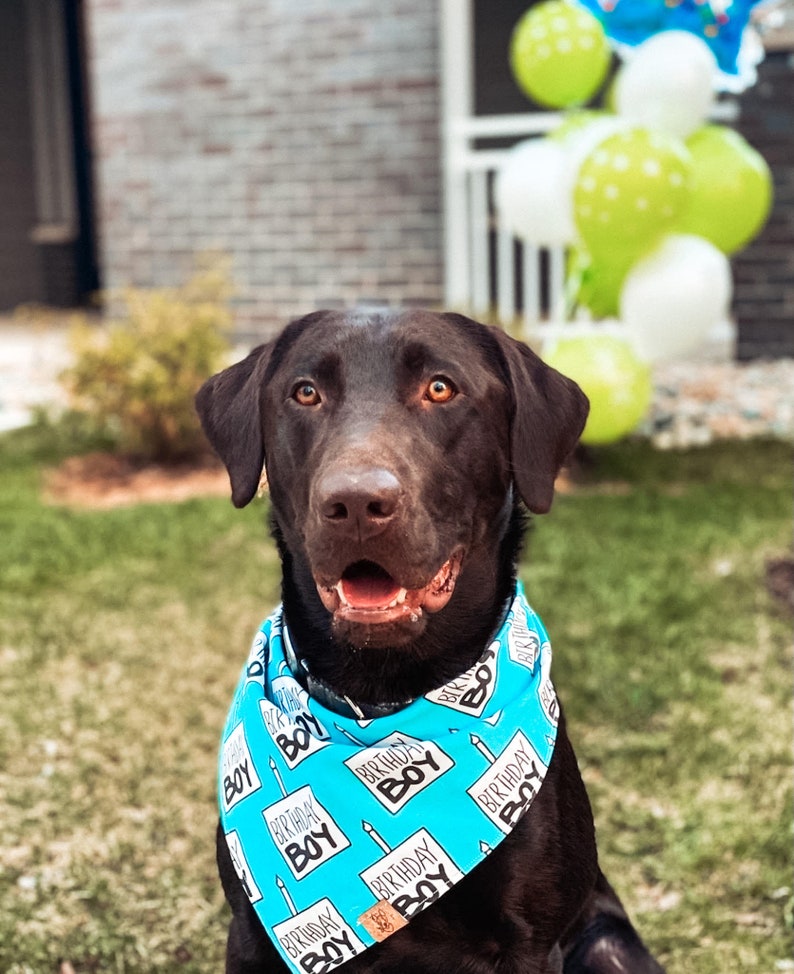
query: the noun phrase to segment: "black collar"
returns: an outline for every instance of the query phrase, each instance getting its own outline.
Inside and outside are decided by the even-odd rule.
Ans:
[[[286,658],[292,675],[310,696],[329,709],[342,716],[361,721],[392,715],[410,705],[415,698],[394,702],[375,704],[355,701],[346,695],[341,695],[319,678],[312,674],[306,660],[298,657],[285,618],[283,624],[283,638]],[[513,601],[512,593],[507,599],[494,629],[494,633],[485,644],[487,649],[495,635],[503,626]]]
[[[340,695],[322,680],[312,674],[305,659],[298,659],[285,619],[282,627],[286,658],[293,676],[308,693],[322,705],[343,716],[357,720],[369,720],[393,714],[413,703],[413,698],[403,701],[375,704],[354,701],[346,695]]]

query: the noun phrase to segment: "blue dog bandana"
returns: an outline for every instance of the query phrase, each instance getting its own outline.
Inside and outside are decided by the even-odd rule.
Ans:
[[[258,917],[289,967],[300,974],[328,972],[397,930],[441,896],[485,858],[515,826],[537,794],[548,767],[556,739],[558,703],[550,677],[551,648],[543,624],[526,601],[520,582],[504,621],[479,661],[461,676],[387,716],[359,720],[339,715],[308,695],[293,676],[287,661],[293,655],[280,607],[260,628],[236,691],[224,730],[219,766],[219,797],[222,823],[234,867]]]

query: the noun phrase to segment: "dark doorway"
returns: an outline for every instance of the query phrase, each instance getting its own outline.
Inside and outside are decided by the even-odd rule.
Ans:
[[[540,110],[520,90],[512,76],[509,64],[509,48],[511,35],[516,24],[523,14],[533,6],[533,0],[501,0],[497,3],[487,0],[473,0],[474,84],[474,110],[476,115],[488,115],[518,113]]]
[[[82,26],[82,0],[4,0],[0,5],[0,213],[0,309],[7,310],[28,301],[66,307],[81,304],[98,285],[93,225],[90,158]]]

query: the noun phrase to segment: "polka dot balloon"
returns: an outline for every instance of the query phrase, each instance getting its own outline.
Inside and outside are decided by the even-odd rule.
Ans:
[[[627,340],[610,334],[592,334],[562,339],[543,356],[546,362],[578,383],[590,400],[590,412],[580,441],[588,445],[602,445],[617,441],[633,431],[647,411],[651,400],[653,388],[650,371],[647,364],[639,360]]]
[[[513,32],[510,47],[510,64],[515,78],[522,91],[540,105],[555,108],[572,107],[586,103],[601,86],[606,76],[611,57],[609,43],[599,20],[582,7],[560,0],[548,0],[531,8],[518,22]]]
[[[639,255],[653,245],[665,231],[672,227],[687,206],[690,190],[690,156],[683,143],[665,135],[643,129],[634,129],[612,135],[599,144],[582,163],[574,189],[574,217],[579,234],[591,255],[598,259],[625,259],[626,255]]]

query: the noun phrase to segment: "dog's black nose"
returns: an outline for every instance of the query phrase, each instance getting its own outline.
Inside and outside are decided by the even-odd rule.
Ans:
[[[392,472],[382,468],[369,468],[358,470],[333,470],[323,476],[316,489],[315,500],[317,509],[323,522],[360,539],[365,539],[379,533],[385,529],[396,514],[402,494],[400,482]]]

